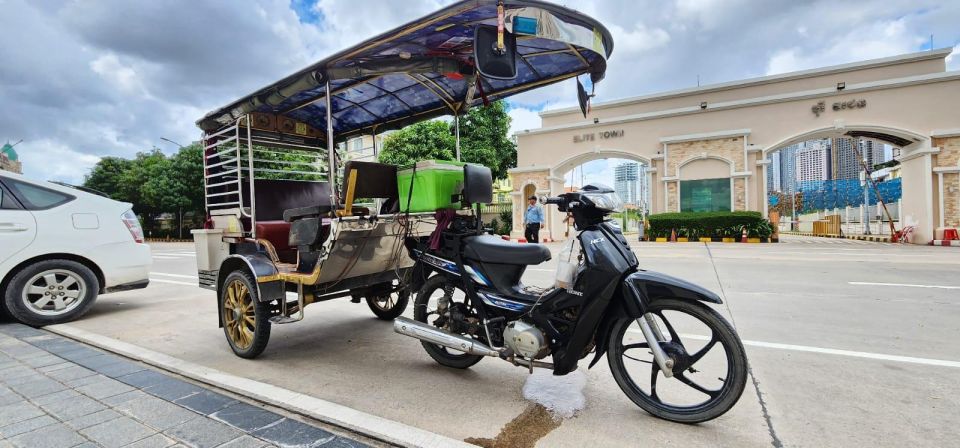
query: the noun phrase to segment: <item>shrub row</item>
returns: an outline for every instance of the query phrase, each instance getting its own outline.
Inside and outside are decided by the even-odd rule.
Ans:
[[[664,237],[669,237],[672,231],[676,231],[678,237],[698,238],[703,237],[740,237],[744,227],[750,237],[769,238],[773,232],[772,225],[764,218],[760,212],[746,211],[738,211],[736,212],[690,212],[654,214],[648,217],[649,225],[648,233],[651,238]]]

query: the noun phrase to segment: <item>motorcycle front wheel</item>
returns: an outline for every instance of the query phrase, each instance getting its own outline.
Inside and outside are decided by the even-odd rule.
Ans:
[[[666,355],[674,360],[671,378],[667,378],[655,360],[637,321],[629,318],[620,319],[610,333],[608,360],[614,378],[623,391],[635,404],[656,417],[680,423],[701,423],[718,417],[732,408],[741,396],[747,380],[748,366],[744,348],[735,330],[718,312],[700,303],[669,299],[654,301],[648,308],[651,327],[661,340],[660,345]]]

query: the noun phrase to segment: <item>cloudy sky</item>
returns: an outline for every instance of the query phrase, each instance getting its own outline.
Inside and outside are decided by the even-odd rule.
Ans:
[[[194,121],[208,111],[279,78],[331,53],[448,4],[449,0],[0,0],[0,30],[5,36],[0,48],[0,140],[25,140],[17,147],[29,177],[79,182],[100,156],[129,156],[156,146],[171,154],[177,148],[160,137],[186,144],[200,137]],[[952,0],[675,0],[585,0],[561,2],[606,22],[616,42],[606,80],[598,86],[598,101],[693,86],[699,73],[702,85],[929,49],[931,33],[936,47],[956,47],[948,69],[960,70],[960,2]],[[515,97],[512,103],[515,129],[539,127],[538,110],[575,104],[575,87],[572,81]],[[612,164],[599,162],[587,168],[588,178],[602,178]]]

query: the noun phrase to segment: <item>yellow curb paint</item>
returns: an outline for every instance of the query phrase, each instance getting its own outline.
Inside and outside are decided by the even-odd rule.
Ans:
[[[677,242],[687,242],[689,241],[688,238],[684,237],[678,237],[677,240]]]
[[[700,242],[707,243],[712,242],[712,238],[702,237],[698,239]]]
[[[736,239],[734,238],[722,238],[722,242],[727,243],[735,243],[736,241]]]
[[[761,241],[761,239],[759,238],[748,238],[747,241],[749,243],[760,243]]]
[[[656,242],[667,242],[667,238],[663,237],[658,237],[657,239],[656,237]]]

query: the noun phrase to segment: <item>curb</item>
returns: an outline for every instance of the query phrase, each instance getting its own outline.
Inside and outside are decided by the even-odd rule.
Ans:
[[[827,238],[846,239],[864,241],[883,243],[891,243],[891,237],[887,235],[878,236],[872,235],[839,235],[831,234],[817,235],[812,233],[783,231],[782,234]]]
[[[176,358],[131,344],[76,328],[66,324],[44,326],[46,330],[143,363],[264,403],[378,440],[405,447],[426,448],[456,447],[461,448],[477,448],[474,445],[381,417],[370,414],[305,394],[258,381],[237,376]]]
[[[678,237],[676,243],[705,243],[709,242],[718,243],[744,243],[738,238],[725,238],[717,237],[707,238],[705,237],[693,240],[682,237]],[[776,238],[747,238],[747,243],[778,243],[780,239]],[[669,239],[665,237],[659,237],[652,240],[644,240],[647,242],[666,243],[670,243]]]
[[[150,243],[192,243],[195,241],[192,239],[174,239],[152,238],[145,238],[143,242]]]
[[[960,240],[934,240],[929,244],[933,246],[952,247],[960,247]]]

